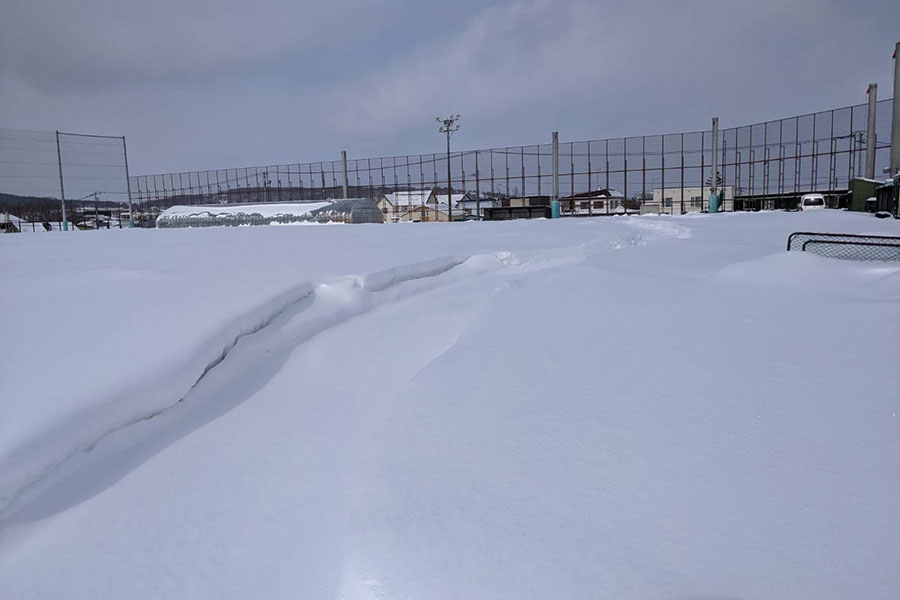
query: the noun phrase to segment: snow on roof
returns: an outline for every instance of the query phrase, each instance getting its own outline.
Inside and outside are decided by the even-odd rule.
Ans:
[[[362,197],[335,200],[322,207],[309,212],[305,217],[315,221],[329,221],[334,220],[339,222],[360,223],[383,223],[382,213],[371,199]]]
[[[386,194],[387,199],[393,206],[417,206],[427,203],[434,194],[432,189],[423,190],[401,191]]]
[[[470,194],[468,193],[455,194],[451,194],[451,198],[454,205],[455,206],[459,204],[471,203],[474,204],[476,200],[474,195]],[[446,195],[443,196],[444,201],[446,201]]]
[[[475,198],[470,196],[470,197],[456,204],[470,206],[474,207],[479,201]],[[480,200],[480,204],[483,206],[489,206],[495,203],[497,200],[487,197],[482,197]]]
[[[309,212],[329,205],[331,202],[309,202],[305,203],[268,203],[221,205],[214,205],[174,206],[165,210],[160,214],[159,219],[172,219],[197,217],[208,218],[232,218],[239,215],[252,215],[257,214],[265,218],[272,218],[284,215],[301,216]]]

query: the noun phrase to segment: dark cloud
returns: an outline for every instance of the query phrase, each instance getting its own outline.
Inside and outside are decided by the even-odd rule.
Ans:
[[[551,130],[559,130],[563,139],[583,139],[701,129],[715,113],[725,127],[865,101],[865,84],[878,81],[882,98],[890,97],[891,53],[899,35],[900,3],[890,0],[847,2],[834,0],[733,2],[683,1],[610,2],[529,0],[494,4],[332,0],[328,2],[159,1],[151,3],[87,0],[80,2],[22,2],[7,8],[0,29],[0,105],[4,106],[2,126],[89,131],[127,135],[136,173],[331,159],[344,147],[354,156],[425,152],[441,148],[432,117],[447,110],[464,114],[458,145],[484,147],[548,141]]]

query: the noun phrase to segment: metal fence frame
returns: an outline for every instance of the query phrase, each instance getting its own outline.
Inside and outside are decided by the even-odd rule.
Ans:
[[[824,257],[867,261],[900,260],[900,236],[867,235],[825,232],[794,232],[788,236],[787,251],[798,251],[814,253]]]
[[[131,225],[133,221],[131,186],[125,137],[93,134],[0,129],[0,192],[11,195],[4,198],[0,219],[8,225],[7,214],[11,212],[26,230],[37,231],[52,223],[60,230],[72,228],[99,228],[103,221],[108,228],[114,221],[118,227]]]
[[[16,146],[3,147],[4,134],[14,140],[27,133],[34,138],[34,150],[48,155],[37,162],[11,154],[2,156],[15,170],[40,169],[39,175],[15,172],[1,177],[39,177],[42,182],[58,179],[59,194],[45,194],[74,204],[68,197],[69,181],[89,180],[90,186],[105,178],[91,171],[102,168],[125,169],[125,179],[103,193],[129,204],[129,218],[136,226],[153,227],[160,212],[174,205],[321,201],[345,196],[378,199],[390,192],[432,188],[438,196],[464,192],[508,206],[510,198],[531,197],[539,204],[557,192],[562,198],[600,188],[617,191],[634,206],[671,214],[706,209],[712,178],[712,130],[668,134],[536,144],[451,152],[449,156],[444,152],[128,176],[127,151],[124,137],[85,135],[56,132],[18,132],[0,129],[0,150],[14,152]],[[861,104],[717,131],[717,184],[731,193],[731,210],[789,208],[801,193],[843,194],[853,177],[863,176],[866,151],[873,143],[876,174],[888,164],[892,98],[876,102],[875,140],[867,139],[868,104]],[[107,164],[71,158],[92,156],[90,143],[117,145],[121,139],[121,158]],[[78,199],[77,210],[91,212],[92,204],[96,224],[103,220],[95,198]],[[41,219],[67,221],[48,205],[42,209]],[[614,214],[615,202],[606,202],[602,210],[589,209],[587,214]],[[105,223],[117,222],[120,227],[124,219],[110,210]],[[72,173],[73,169],[87,169],[86,174]],[[576,214],[573,201],[567,214]],[[667,205],[668,196],[680,199]],[[111,179],[123,179],[118,170]]]
[[[465,192],[501,202],[509,198],[550,195],[553,190],[553,147],[552,143],[450,152],[450,185],[447,181],[447,154],[439,153],[348,159],[346,165],[340,160],[132,176],[131,187],[142,214],[155,215],[169,206],[235,202],[279,202],[312,201],[343,197],[345,184],[350,197],[377,198],[398,190],[433,189],[438,195]],[[846,192],[851,178],[862,176],[866,149],[867,103],[720,130],[718,136],[718,183],[732,190],[734,211],[784,207],[799,194],[811,192]],[[681,190],[679,206],[666,206],[660,193],[660,211],[676,213],[705,208],[712,175],[712,131],[701,130],[671,134],[561,142],[558,146],[557,180],[561,197],[600,188],[615,189],[630,200],[652,205],[654,190]],[[890,128],[892,99],[877,102],[875,151],[876,167],[887,166]],[[699,207],[685,200],[684,190],[700,188]]]

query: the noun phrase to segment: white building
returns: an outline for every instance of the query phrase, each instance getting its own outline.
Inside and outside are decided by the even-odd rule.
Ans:
[[[454,208],[454,218],[457,218],[457,210],[463,218],[468,217],[475,217],[480,208],[479,218],[483,218],[485,209],[497,206],[497,204],[493,199],[482,197],[479,202],[474,194],[465,193],[463,194],[452,194],[451,197]]]
[[[624,194],[615,190],[600,188],[600,189],[583,192],[559,198],[560,206],[560,212],[562,216],[580,216],[611,215],[631,213],[637,213],[635,203],[631,203],[631,209],[626,204]]]
[[[641,203],[641,213],[681,214],[691,212],[700,212],[708,210],[708,204],[711,188],[707,186],[701,187],[681,187],[658,189],[653,189],[652,201]],[[720,197],[720,211],[733,211],[733,186],[726,186],[719,189]]]
[[[401,213],[397,222],[450,222],[448,205],[444,203],[433,204],[432,203],[409,207],[405,212]]]
[[[385,223],[395,223],[401,221],[404,214],[417,207],[431,206],[433,208],[437,206],[438,201],[432,189],[422,190],[400,191],[386,194],[379,199],[376,203],[377,207],[382,211]]]
[[[380,198],[376,204],[384,216],[384,221],[394,223],[404,221],[422,222],[427,221],[449,221],[448,199],[445,193],[436,192],[432,189],[421,190],[401,191],[386,194]],[[454,193],[449,196],[453,207],[453,220],[461,220],[467,217],[474,218],[479,204],[483,218],[484,209],[497,205],[491,199],[483,198],[478,202],[473,194],[467,193]]]

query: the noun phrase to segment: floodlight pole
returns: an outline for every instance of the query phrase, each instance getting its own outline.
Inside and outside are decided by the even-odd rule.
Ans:
[[[708,212],[718,212],[718,208],[720,204],[718,193],[718,140],[719,134],[718,117],[712,117],[712,124],[711,155],[711,175],[710,182],[711,186],[710,197],[708,205]],[[703,182],[701,180],[701,192]],[[663,192],[663,204],[665,194]]]
[[[458,131],[460,127],[457,122],[460,117],[459,113],[445,117],[436,117],[436,121],[442,124],[438,131],[446,134],[447,171],[448,187],[448,205],[449,221],[453,223],[452,189],[451,174],[451,153],[450,138],[453,132]]]
[[[62,221],[63,231],[68,231],[65,201],[64,186],[60,144],[59,132],[57,129],[56,134],[56,139],[60,185],[61,193],[61,199]]]
[[[893,98],[891,134],[890,163],[890,176],[894,177],[900,174],[900,42],[895,43],[895,50],[893,55],[894,61]]]

